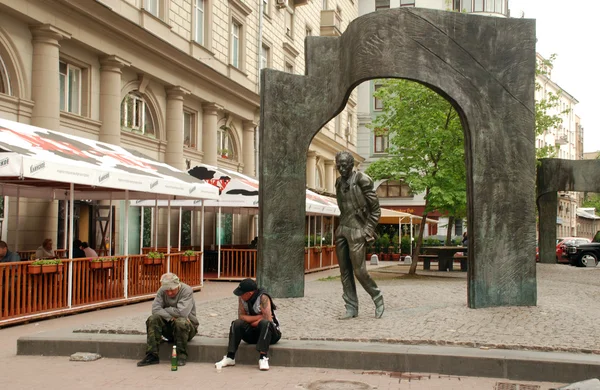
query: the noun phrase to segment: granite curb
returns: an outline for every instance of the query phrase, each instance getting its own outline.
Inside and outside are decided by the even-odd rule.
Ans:
[[[337,341],[295,340],[282,340],[270,350],[272,366],[310,367],[323,368],[374,370],[401,372],[425,372],[450,375],[503,378],[514,380],[539,381],[569,383],[600,376],[600,356],[589,354],[576,354],[560,352],[519,351],[498,349],[482,349],[448,346],[412,345]],[[145,350],[145,335],[74,333],[69,329],[46,332],[19,338],[17,344],[17,355],[68,356],[77,352],[94,352],[108,358],[141,359]],[[220,338],[195,337],[190,343],[188,361],[193,362],[211,363],[221,359],[226,350],[227,340]],[[236,359],[237,364],[256,364],[256,352],[253,346],[242,343]],[[167,361],[170,348],[161,348],[161,359]]]

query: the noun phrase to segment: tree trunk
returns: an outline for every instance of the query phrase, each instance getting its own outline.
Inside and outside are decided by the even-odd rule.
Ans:
[[[447,232],[445,243],[446,246],[450,246],[451,245],[452,229],[453,226],[455,221],[455,217],[453,216],[449,216]]]
[[[423,235],[426,222],[426,218],[429,212],[424,211],[422,217],[419,232],[417,239],[415,250],[413,253],[413,261],[409,270],[409,275],[412,275],[416,274],[416,270],[418,263],[418,256],[420,253],[421,248],[423,239]],[[427,206],[426,204],[425,210],[427,210]]]

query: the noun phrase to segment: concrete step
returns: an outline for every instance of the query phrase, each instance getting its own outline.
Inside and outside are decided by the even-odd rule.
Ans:
[[[517,380],[568,383],[600,377],[600,355],[492,349],[486,350],[474,348],[333,341],[293,340],[283,339],[270,349],[271,367],[283,366],[329,368],[402,372],[424,372],[448,375],[503,378]],[[17,355],[69,356],[77,352],[93,352],[108,358],[140,359],[145,355],[146,335],[134,335],[74,333],[70,329],[25,336],[17,340]],[[189,352],[188,361],[210,363],[218,361],[226,354],[227,340],[196,336],[188,345]],[[247,345],[243,341],[236,357],[236,364],[257,365],[258,354],[254,345]],[[165,342],[160,350],[160,358],[168,365],[171,346]]]

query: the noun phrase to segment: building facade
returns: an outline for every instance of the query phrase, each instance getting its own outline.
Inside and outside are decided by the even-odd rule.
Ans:
[[[200,163],[225,167],[256,177],[257,169],[260,69],[266,67],[297,74],[304,74],[304,38],[309,35],[340,35],[351,20],[357,17],[357,0],[318,1],[292,0],[0,0],[0,117],[7,119],[122,146],[184,170]],[[307,185],[319,189],[333,189],[335,174],[333,159],[339,149],[355,151],[356,98],[351,98],[348,107],[315,138],[307,157]],[[20,243],[14,242],[16,199],[9,199],[7,237],[10,248],[34,249],[47,237],[59,242],[62,212],[58,201],[20,200]],[[80,203],[81,225],[75,228],[80,239],[90,242],[95,218],[92,205]],[[256,234],[251,216],[232,216],[231,224],[245,233],[237,236],[232,243],[248,243]],[[207,216],[207,243],[215,236],[214,218]],[[118,248],[120,223],[117,211],[114,222]],[[163,233],[167,218],[162,212],[158,228]],[[130,241],[135,243],[135,231],[140,229],[133,224]],[[166,234],[160,234],[159,245],[166,245]],[[140,220],[133,209],[132,223]]]
[[[545,64],[545,58],[538,53],[537,58],[538,67],[542,68],[544,72],[537,76],[536,83],[538,87],[535,94],[536,101],[548,99],[550,95],[558,96],[558,104],[553,108],[547,111],[547,115],[557,115],[562,119],[562,123],[556,128],[545,129],[543,133],[536,137],[536,148],[551,146],[555,147],[554,157],[573,160],[582,159],[583,155],[583,130],[581,126],[581,119],[573,112],[578,101],[551,79],[552,67]],[[556,229],[557,237],[578,236],[577,221],[577,209],[581,204],[581,194],[573,191],[559,191],[558,196],[557,224]]]

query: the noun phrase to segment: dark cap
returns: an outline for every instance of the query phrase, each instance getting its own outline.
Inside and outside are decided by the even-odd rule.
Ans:
[[[236,296],[240,296],[247,292],[254,291],[258,289],[257,285],[255,281],[249,278],[242,280],[239,285],[233,292]]]

